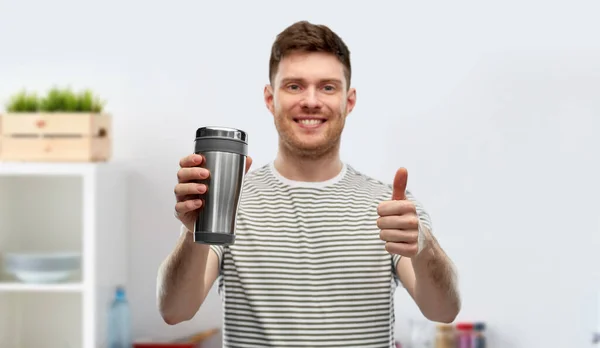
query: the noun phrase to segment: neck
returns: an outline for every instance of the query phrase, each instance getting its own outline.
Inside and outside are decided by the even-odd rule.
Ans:
[[[339,174],[342,169],[343,165],[337,149],[333,149],[324,155],[312,157],[295,155],[286,150],[284,147],[280,147],[274,163],[275,169],[284,177],[290,180],[308,182],[322,182],[333,178]]]

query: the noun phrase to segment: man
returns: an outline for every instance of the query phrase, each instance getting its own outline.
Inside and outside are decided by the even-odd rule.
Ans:
[[[339,159],[340,140],[346,118],[356,104],[356,90],[350,87],[351,77],[350,53],[344,42],[327,27],[299,21],[280,33],[273,44],[270,61],[270,84],[264,88],[264,98],[279,135],[279,149],[274,161],[247,174],[239,210],[235,244],[227,247],[195,244],[191,230],[201,205],[200,195],[208,188],[195,182],[208,177],[209,173],[202,166],[202,156],[192,155],[181,159],[175,191],[177,216],[183,224],[179,243],[160,268],[158,280],[158,306],[166,323],[174,324],[191,319],[197,312],[216,279],[224,299],[224,347],[262,346],[283,347],[392,347],[394,340],[394,311],[393,294],[398,280],[413,298],[425,317],[433,321],[451,323],[459,313],[460,305],[453,266],[432,234],[429,215],[407,189],[407,171],[401,167],[397,172],[391,186],[362,174]]]

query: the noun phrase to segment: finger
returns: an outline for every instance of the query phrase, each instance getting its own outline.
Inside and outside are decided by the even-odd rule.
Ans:
[[[378,205],[377,212],[379,216],[402,215],[402,214],[415,213],[416,215],[416,207],[413,202],[406,200],[393,200],[391,201],[386,201],[382,202]]]
[[[414,230],[406,231],[391,229],[384,229],[380,231],[380,239],[387,242],[418,243],[418,231]]]
[[[392,200],[402,200],[406,199],[406,193],[405,195],[406,190],[408,173],[405,168],[401,168],[397,170],[394,180],[393,187]]]
[[[252,158],[248,156],[246,159],[246,165],[245,172],[247,173],[249,170],[252,164]]]
[[[389,253],[394,254],[406,256],[410,257],[416,255],[418,251],[418,245],[415,243],[410,244],[406,243],[400,243],[388,242],[385,244],[385,248]]]
[[[210,174],[206,168],[196,167],[193,168],[182,168],[178,171],[177,175],[179,183],[185,183],[198,180],[203,180],[208,178]]]
[[[199,194],[195,194],[193,195],[188,195],[180,196],[176,196],[176,202],[182,202],[186,201],[191,200],[201,199],[203,197]]]
[[[196,199],[194,200],[188,200],[181,202],[176,203],[175,207],[175,211],[179,214],[182,214],[190,212],[195,210],[201,207],[203,203],[201,199]]]
[[[176,197],[180,197],[190,195],[195,195],[202,194],[206,193],[207,186],[203,184],[191,183],[181,183],[176,185],[174,189],[174,193]]]
[[[188,167],[194,167],[199,165],[202,164],[203,160],[203,156],[198,154],[192,154],[185,157],[180,160],[179,164],[181,168]]]
[[[412,214],[406,215],[396,215],[386,216],[378,218],[377,223],[377,227],[380,229],[388,229],[411,230],[418,230],[418,225],[419,221],[417,216]]]

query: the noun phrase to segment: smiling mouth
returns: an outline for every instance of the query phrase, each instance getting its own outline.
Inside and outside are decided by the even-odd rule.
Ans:
[[[326,119],[308,119],[294,118],[294,122],[304,125],[307,125],[312,126],[319,125],[326,122]]]

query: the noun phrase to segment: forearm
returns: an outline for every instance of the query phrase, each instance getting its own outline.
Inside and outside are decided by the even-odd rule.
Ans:
[[[416,256],[411,259],[415,275],[415,300],[421,310],[430,320],[448,323],[454,321],[460,310],[461,302],[457,286],[457,278],[456,271],[451,261],[427,228],[423,228],[423,239],[424,237],[423,249]]]
[[[205,287],[206,266],[210,247],[206,245],[194,243],[192,233],[183,233],[174,251],[164,260],[159,269],[157,283],[157,297],[159,310],[164,320],[170,324],[175,324],[192,318],[195,314],[204,300],[208,291]]]

